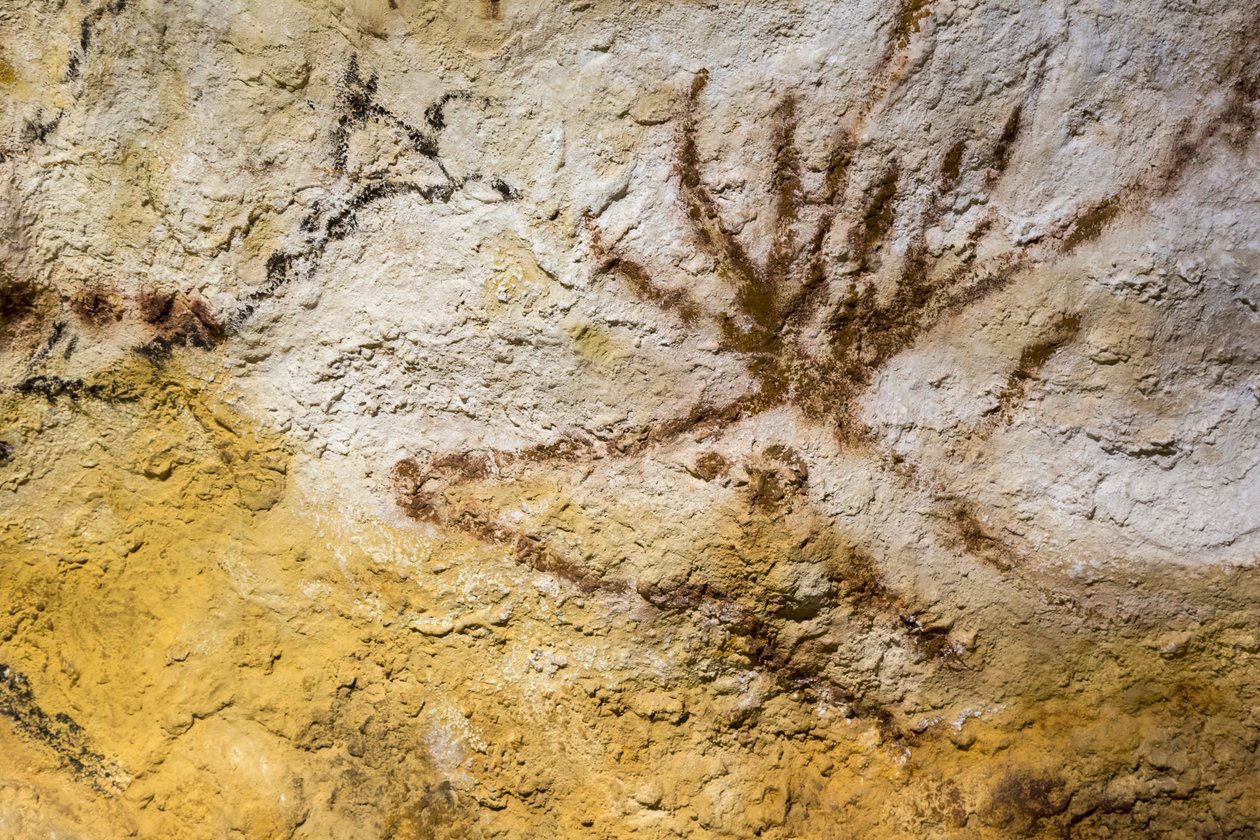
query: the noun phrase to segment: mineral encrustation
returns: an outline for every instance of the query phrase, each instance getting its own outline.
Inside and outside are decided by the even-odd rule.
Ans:
[[[1249,838],[1260,818],[1260,10],[1230,0],[748,0],[8,0],[0,10],[0,835],[9,838],[319,838]]]

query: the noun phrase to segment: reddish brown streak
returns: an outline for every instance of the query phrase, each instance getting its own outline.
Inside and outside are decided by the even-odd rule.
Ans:
[[[688,436],[700,441],[768,408],[790,405],[812,421],[828,424],[843,445],[866,445],[870,435],[855,411],[859,397],[888,362],[949,316],[998,292],[1029,266],[1071,253],[1098,238],[1147,188],[1128,186],[1083,209],[1070,222],[1033,245],[1008,247],[990,258],[977,259],[978,245],[996,229],[994,212],[973,223],[951,262],[931,253],[926,232],[946,219],[952,194],[969,174],[991,192],[999,188],[1010,170],[1040,77],[1028,101],[1013,107],[992,135],[958,137],[937,162],[926,200],[914,211],[902,162],[889,150],[860,145],[856,140],[878,101],[894,83],[907,47],[930,8],[924,0],[908,0],[902,6],[885,63],[849,127],[835,141],[826,162],[821,189],[812,195],[805,187],[796,136],[798,104],[794,93],[781,97],[772,114],[773,165],[768,184],[770,232],[764,259],[756,260],[723,216],[703,177],[696,119],[709,76],[701,71],[683,95],[672,164],[683,223],[698,248],[712,259],[734,302],[733,312],[714,312],[687,289],[659,282],[643,261],[623,252],[590,215],[582,220],[598,272],[617,279],[629,294],[692,331],[716,338],[718,352],[742,360],[753,383],[748,394],[725,403],[703,401],[674,416],[626,430],[604,443],[576,436],[514,452],[494,451],[399,462],[394,471],[394,497],[409,516],[510,549],[516,561],[567,580],[583,590],[626,594],[634,590],[629,581],[606,577],[559,554],[542,535],[526,533],[458,498],[458,489],[483,481],[512,481],[536,464],[554,467],[630,457]],[[748,638],[751,659],[775,671],[784,683],[856,702],[853,691],[833,684],[777,642],[773,625],[760,616],[741,613],[727,624]],[[985,527],[968,504],[954,499],[943,528],[961,549],[1006,573],[1022,561]],[[882,584],[876,564],[859,549],[850,549],[850,568],[841,576],[843,597],[860,600],[881,616],[907,608]],[[736,594],[706,583],[687,583],[638,593],[663,609],[703,610],[731,604]],[[1044,338],[1027,347],[1007,391],[1014,401],[1047,358],[1074,338],[1080,319],[1065,315]],[[751,509],[804,497],[774,476],[750,471]],[[918,623],[912,612],[903,620],[917,643],[943,660],[956,653],[941,631]],[[1167,183],[1215,129],[1186,130],[1163,171]],[[731,468],[725,459],[712,453],[697,463],[693,474],[710,481]],[[821,325],[821,343],[807,344],[804,333]],[[887,722],[888,711],[874,706],[861,712]],[[907,245],[899,258],[890,245],[898,235]]]

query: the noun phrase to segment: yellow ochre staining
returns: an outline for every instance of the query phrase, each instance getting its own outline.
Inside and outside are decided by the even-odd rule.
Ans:
[[[971,641],[958,666],[940,669],[937,680],[974,696],[975,706],[920,712],[889,728],[864,702],[778,682],[773,668],[796,669],[804,656],[842,656],[848,641],[897,617],[886,612],[901,594],[895,582],[852,584],[859,567],[837,560],[832,570],[845,615],[822,640],[769,638],[752,623],[743,637],[708,621],[707,609],[759,610],[800,601],[776,590],[776,565],[843,558],[844,550],[804,511],[779,517],[766,507],[787,492],[766,489],[794,478],[786,466],[719,511],[698,562],[719,562],[704,578],[729,588],[733,606],[686,594],[677,581],[640,582],[648,597],[669,593],[655,608],[630,591],[582,593],[568,581],[520,567],[509,550],[455,531],[363,521],[322,504],[308,507],[295,480],[299,450],[232,408],[231,391],[175,359],[159,367],[141,359],[96,375],[77,399],[4,394],[4,586],[0,591],[0,660],[14,674],[0,698],[0,736],[22,759],[0,763],[0,811],[17,836],[89,830],[95,837],[479,837],[553,820],[563,834],[582,836],[594,814],[601,836],[621,837],[660,804],[705,836],[900,837],[930,829],[934,836],[1058,836],[1073,819],[1126,826],[1130,815],[1193,782],[1168,779],[1168,768],[1248,762],[1255,640],[1242,629],[1237,599],[1257,588],[1252,575],[1188,576],[1178,584],[1195,600],[1228,590],[1219,617],[1183,632],[1128,630],[1102,622],[1073,635],[1035,622]],[[522,527],[604,564],[621,555],[624,534],[651,534],[667,511],[626,508],[628,531],[607,531],[584,500],[544,486],[489,482],[474,504],[525,510]],[[70,740],[45,737],[38,723],[63,715],[74,724]],[[87,756],[95,769],[80,781],[73,766]],[[1237,808],[1247,809],[1248,791],[1228,789]],[[742,578],[750,568],[767,569],[765,581]],[[667,627],[695,627],[671,643]]]
[[[479,3],[235,4],[230,15],[198,15],[176,4],[96,1],[10,5],[0,48],[0,226],[0,837],[187,838],[194,840],[509,838],[879,838],[1244,837],[1260,822],[1260,646],[1254,517],[1236,502],[1255,488],[1253,401],[1252,219],[1228,210],[1253,203],[1255,47],[1253,15],[1221,0],[1140,9],[1107,25],[1122,50],[1091,48],[1078,19],[965,12],[957,4]],[[1210,55],[1235,40],[1219,67],[1166,84],[1167,55]]]

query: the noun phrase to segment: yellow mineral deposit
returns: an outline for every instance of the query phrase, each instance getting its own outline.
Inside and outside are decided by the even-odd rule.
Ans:
[[[1040,838],[1251,837],[1260,821],[1260,353],[1257,349],[1260,19],[1246,3],[941,2],[749,3],[358,0],[189,4],[96,0],[0,9],[0,839],[342,840]]]
[[[91,380],[94,400],[5,395],[7,469],[0,708],[5,716],[0,818],[9,836],[198,837],[530,835],[543,820],[570,835],[615,836],[691,825],[711,834],[820,837],[946,835],[972,825],[973,837],[1033,833],[1081,807],[1120,814],[1212,784],[1219,795],[1245,809],[1255,780],[1226,774],[1257,746],[1245,692],[1256,677],[1256,639],[1244,619],[1256,585],[1250,572],[1179,575],[1182,597],[1215,601],[1215,616],[1192,629],[1145,628],[1140,616],[1093,614],[1082,604],[1070,632],[1007,612],[1003,642],[978,638],[942,673],[980,700],[975,707],[907,719],[828,702],[809,686],[774,693],[771,672],[723,671],[721,662],[745,661],[758,640],[721,648],[699,619],[650,607],[623,593],[584,593],[517,566],[507,550],[472,539],[351,518],[296,482],[295,447],[232,407],[237,398],[204,358],[156,365],[142,360],[117,366]],[[772,558],[794,546],[747,520],[759,514],[747,508],[713,512],[713,529],[729,532],[731,568],[710,579],[739,578],[740,558]],[[588,556],[611,550],[593,532],[581,537],[580,508],[541,487],[518,486],[515,499],[571,534]],[[651,531],[654,512],[626,510],[635,531]]]

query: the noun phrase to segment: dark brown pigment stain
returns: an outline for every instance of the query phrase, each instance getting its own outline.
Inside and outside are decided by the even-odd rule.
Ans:
[[[1055,773],[1012,770],[1005,774],[993,788],[989,805],[983,816],[986,823],[1007,830],[1018,836],[1029,835],[1044,821],[1062,814],[1068,809],[1072,796],[1064,779]]]
[[[11,279],[5,279],[0,285],[0,348],[4,348],[30,333],[35,326],[44,318],[49,307],[49,295],[46,290],[28,281]]]
[[[860,689],[830,683],[821,670],[828,653],[779,641],[781,623],[809,619],[825,606],[766,602],[762,609],[740,607],[742,592],[706,579],[641,588],[561,555],[542,534],[524,532],[467,497],[476,484],[520,481],[532,464],[560,468],[631,456],[686,436],[702,441],[748,416],[786,404],[832,429],[841,443],[866,446],[868,433],[855,412],[857,399],[887,362],[947,316],[998,291],[1032,260],[1021,248],[981,261],[972,256],[940,265],[927,246],[927,230],[943,220],[961,176],[973,172],[993,186],[1007,174],[1026,113],[1016,107],[994,135],[960,138],[934,165],[934,190],[918,209],[909,201],[908,174],[895,153],[858,144],[855,129],[841,133],[827,153],[821,189],[806,191],[796,134],[798,105],[793,93],[781,98],[771,113],[773,165],[766,189],[770,238],[763,258],[755,259],[722,215],[703,178],[696,123],[709,74],[701,71],[683,95],[671,168],[687,233],[714,264],[734,303],[728,311],[714,312],[686,289],[661,284],[644,264],[608,240],[594,217],[584,219],[588,240],[601,272],[619,281],[630,294],[693,331],[716,337],[718,352],[740,359],[754,381],[751,392],[727,403],[698,402],[673,417],[621,431],[605,442],[574,436],[529,449],[441,455],[401,461],[393,470],[393,494],[400,508],[413,519],[462,532],[507,550],[518,563],[554,574],[587,592],[636,593],[662,610],[715,615],[742,644],[750,666],[767,668],[787,688],[843,701],[891,727],[892,711],[864,701]],[[830,549],[831,605],[845,604],[849,614],[890,628],[920,657],[949,668],[963,668],[962,652],[947,633],[885,584],[874,557],[857,547],[837,545]],[[745,502],[754,519],[774,517],[796,504],[807,505],[808,466],[798,454],[783,446],[766,450],[746,465]],[[971,515],[956,519],[968,548],[1007,562]],[[712,451],[698,457],[691,473],[708,482],[726,476],[732,467],[724,456]],[[981,219],[964,235],[971,248],[988,232],[993,219]],[[804,336],[816,324],[822,324],[822,346]],[[890,246],[899,235],[910,243],[900,258]],[[835,231],[845,246],[838,256],[827,249]],[[905,19],[914,22],[924,7],[912,4]]]
[[[317,271],[328,245],[356,234],[360,212],[394,196],[412,196],[425,203],[445,203],[465,185],[481,181],[504,201],[515,201],[518,192],[500,177],[474,170],[458,177],[452,176],[439,149],[448,108],[459,102],[484,103],[484,99],[463,91],[447,91],[424,110],[423,123],[410,123],[382,104],[377,94],[377,76],[363,76],[356,57],[350,57],[341,79],[328,152],[333,172],[346,177],[351,135],[372,123],[396,131],[405,145],[432,162],[440,175],[431,183],[421,184],[395,177],[387,166],[353,178],[350,196],[316,203],[298,225],[299,246],[273,252],[266,261],[264,282],[218,314],[199,296],[147,288],[130,300],[107,286],[94,287],[59,305],[73,318],[58,318],[57,294],[26,282],[0,278],[0,350],[27,333],[47,332],[47,342],[32,361],[41,362],[58,346],[68,360],[80,339],[67,327],[72,321],[94,334],[116,322],[140,321],[148,336],[134,351],[160,365],[178,348],[212,350],[241,329],[258,308],[296,278],[309,278]],[[82,53],[92,45],[95,29],[105,15],[121,13],[127,0],[111,0],[84,18]],[[79,396],[93,396],[89,391],[79,388]]]
[[[963,158],[967,148],[968,141],[964,139],[956,142],[947,152],[942,161],[941,172],[941,184],[943,189],[952,190],[960,175],[962,170]]]
[[[497,478],[515,465],[524,453],[494,451],[447,454],[425,463],[406,458],[394,466],[391,475],[394,499],[411,519],[460,531],[484,543],[506,548],[518,563],[567,581],[585,592],[626,592],[630,587],[623,581],[604,578],[571,561],[550,547],[545,539],[503,521],[492,514],[462,500],[457,491],[463,485],[493,477]]]
[[[1018,365],[1011,375],[1011,381],[1026,381],[1034,378],[1054,354],[1076,337],[1080,328],[1080,315],[1070,314],[1062,316],[1055,320],[1046,336],[1040,340],[1029,345],[1022,351]]]
[[[750,508],[768,512],[779,510],[788,502],[789,497],[804,491],[808,480],[808,467],[799,454],[789,447],[778,444],[774,444],[764,450],[757,462],[745,465],[745,471],[749,477],[745,492]]]
[[[1116,196],[1097,203],[1088,208],[1082,213],[1078,215],[1066,234],[1063,247],[1065,251],[1072,251],[1083,245],[1094,241],[1100,236],[1107,226],[1120,216],[1122,211],[1120,196]]]
[[[952,201],[961,181],[979,179],[988,192],[1002,187],[1011,171],[1039,84],[995,129],[957,138],[927,172],[911,170],[897,151],[858,141],[875,106],[900,79],[908,49],[930,8],[928,1],[910,0],[897,7],[882,69],[854,115],[825,152],[821,186],[807,190],[797,141],[798,95],[789,91],[770,110],[772,166],[765,192],[766,241],[758,259],[723,214],[705,179],[696,135],[709,73],[700,71],[681,95],[670,167],[684,230],[699,251],[709,258],[733,305],[718,312],[684,286],[660,282],[646,262],[611,241],[593,215],[582,222],[598,273],[615,281],[635,298],[740,363],[751,379],[750,391],[728,402],[699,401],[662,420],[619,430],[608,441],[571,436],[524,450],[438,455],[401,461],[393,470],[393,497],[408,516],[506,549],[516,562],[555,575],[582,590],[639,596],[664,611],[709,616],[728,632],[750,667],[763,668],[804,698],[839,700],[893,732],[895,715],[860,687],[835,684],[822,669],[835,648],[822,643],[799,644],[782,636],[784,626],[844,607],[844,614],[890,630],[919,656],[946,668],[971,668],[947,632],[885,584],[876,559],[862,548],[840,544],[810,549],[826,559],[832,589],[823,605],[782,602],[754,581],[743,583],[718,571],[681,582],[642,586],[564,554],[545,533],[527,533],[476,501],[476,487],[523,480],[533,464],[546,469],[580,469],[601,460],[629,458],[686,437],[701,443],[745,418],[785,405],[831,430],[842,445],[865,448],[873,444],[857,410],[858,400],[888,363],[947,317],[1005,288],[1019,273],[1092,243],[1149,189],[1128,186],[1098,201],[1037,242],[976,256],[999,220],[993,211],[969,223],[956,257],[946,258],[929,248],[927,232],[934,226],[958,229]],[[748,520],[742,538],[753,544],[756,524],[808,503],[808,466],[785,450],[761,453],[745,465]],[[960,550],[1005,573],[1021,567],[1021,557],[986,528],[970,503],[946,498],[942,531]],[[1022,352],[1002,398],[1012,406],[1055,353],[1075,338],[1080,319],[1067,314]],[[1011,824],[1040,820],[1052,797],[1041,782],[1013,780],[996,795]],[[729,480],[733,467],[724,454],[708,451],[688,470],[701,481]],[[914,185],[927,181],[926,198]]]
[[[1021,566],[1021,558],[1003,541],[982,524],[974,508],[966,501],[954,500],[946,505],[944,514],[946,534],[952,538],[956,545],[969,555],[1002,572],[1009,572]]]
[[[226,336],[226,331],[205,301],[195,295],[185,296],[162,290],[146,289],[137,296],[137,305],[141,318],[155,333],[154,338],[140,349],[152,359],[165,358],[174,347],[193,347],[201,349],[211,349]]]
[[[1075,340],[1080,330],[1081,320],[1079,314],[1063,314],[1053,321],[1042,337],[1023,348],[1016,366],[1008,376],[1007,381],[997,397],[997,403],[992,413],[992,419],[978,432],[984,437],[998,424],[1009,422],[1012,412],[1024,398],[1030,385],[1038,378],[1043,367],[1057,354]]]
[[[110,289],[103,287],[91,287],[80,292],[71,299],[69,308],[79,322],[88,327],[103,328],[122,319],[124,311],[118,295]]]
[[[427,786],[424,790],[394,810],[385,821],[385,836],[395,840],[444,840],[466,837],[471,838],[482,836],[476,827],[476,804],[463,801],[448,780]]]
[[[991,189],[1005,173],[1009,167],[1012,155],[1022,127],[1023,107],[1017,105],[1008,116],[997,142],[993,148],[988,162],[989,172],[985,182]]]
[[[403,460],[395,468],[396,497],[407,515],[509,549],[518,562],[563,578],[588,591],[628,592],[631,583],[606,577],[553,548],[547,538],[505,523],[493,513],[458,503],[460,486],[493,478],[510,481],[524,463],[554,466],[630,456],[688,435],[704,438],[758,412],[789,404],[851,444],[865,444],[868,434],[854,411],[856,401],[886,363],[948,315],[999,290],[1031,260],[1020,248],[983,261],[968,257],[960,265],[940,266],[926,245],[926,231],[943,217],[958,181],[968,172],[984,172],[987,183],[1000,184],[1011,163],[1027,113],[1016,107],[995,137],[960,137],[937,163],[935,189],[917,211],[911,200],[906,162],[890,151],[862,145],[856,141],[879,96],[872,96],[828,151],[821,190],[806,190],[797,140],[797,95],[782,95],[771,114],[774,163],[766,191],[772,227],[764,259],[755,259],[724,218],[705,181],[696,140],[698,115],[709,76],[700,72],[686,91],[672,163],[688,234],[714,261],[735,302],[732,312],[713,312],[686,291],[658,283],[650,269],[605,238],[595,218],[585,220],[590,246],[603,271],[643,301],[695,331],[716,333],[720,352],[741,360],[755,384],[750,394],[728,403],[698,403],[665,420],[621,431],[608,443],[573,437],[515,452]],[[469,181],[479,178],[508,201],[517,193],[499,177],[451,176],[439,151],[448,105],[480,99],[462,91],[449,91],[427,108],[421,122],[403,118],[380,102],[376,75],[365,75],[352,57],[341,80],[328,158],[338,177],[353,176],[350,196],[315,205],[299,225],[300,244],[270,254],[263,285],[242,297],[221,319],[201,300],[150,289],[119,317],[107,296],[68,307],[82,325],[97,328],[133,315],[151,331],[152,340],[138,349],[158,361],[176,347],[212,348],[293,279],[314,274],[329,244],[355,234],[360,211],[394,196],[413,196],[423,202],[446,202]],[[852,548],[836,578],[836,595],[897,616],[903,634],[927,654],[946,658],[948,647],[883,585],[874,559]],[[416,184],[380,170],[360,177],[347,169],[351,135],[372,123],[394,131],[410,149],[433,162],[442,176],[430,184]],[[749,472],[748,504],[762,517],[804,495],[809,470],[787,458],[766,454]],[[1093,240],[1120,214],[1120,197],[1114,195],[1083,214],[1038,255],[1048,259]],[[885,67],[902,57],[931,9],[927,0],[906,0],[895,13]],[[104,386],[42,375],[27,378],[15,390],[52,399],[111,398]],[[664,607],[717,609],[738,596],[722,588],[688,585],[649,594]],[[1248,99],[1256,86],[1242,61],[1228,108],[1217,122],[1235,133],[1254,126]],[[104,15],[121,13],[126,0],[113,0],[86,16],[67,76],[79,79]],[[39,296],[11,284],[0,290],[0,311],[5,327],[37,317]],[[769,629],[753,629],[751,647],[761,661],[781,663],[785,679],[818,680],[812,673],[794,673],[793,656],[777,647]],[[955,519],[963,540],[976,551],[992,554],[992,539],[971,512]],[[1211,131],[1188,132],[1174,159],[1185,162]],[[730,468],[715,457],[696,464],[698,475],[714,481]],[[28,141],[39,142],[58,126],[60,115],[28,126]],[[824,324],[821,350],[807,344],[802,336],[812,323]],[[972,246],[986,234],[993,219],[981,219],[966,236]],[[65,321],[53,323],[48,349],[64,339]],[[909,244],[902,257],[891,246],[899,235]],[[848,246],[842,255],[828,250],[833,239]],[[501,13],[501,3],[486,1],[491,17]]]
[[[133,296],[125,296],[109,285],[94,285],[67,297],[27,282],[15,281],[0,286],[0,347],[10,344],[20,336],[44,335],[43,344],[30,361],[37,363],[45,361],[58,347],[68,360],[77,346],[79,337],[70,326],[76,323],[89,334],[99,337],[104,331],[130,329],[138,325],[146,338],[134,350],[154,361],[164,360],[175,347],[191,347],[206,350],[216,347],[226,335],[224,327],[207,302],[197,295],[148,288]],[[56,380],[57,376],[35,375],[25,381]],[[96,397],[92,389],[81,389],[78,395]],[[20,393],[22,386],[14,386]]]
[[[916,810],[920,816],[935,825],[943,825],[952,829],[960,829],[966,826],[969,816],[968,808],[962,792],[957,783],[951,780],[945,780],[935,784],[928,784],[926,793]]]
[[[729,460],[718,452],[708,450],[697,457],[694,464],[690,470],[691,474],[706,482],[711,482],[719,478],[728,475],[731,467]]]
[[[903,186],[907,179],[897,158],[880,150],[867,150],[877,164],[863,167],[855,140],[846,133],[836,141],[828,157],[824,185],[818,195],[807,195],[802,185],[801,155],[795,144],[797,106],[793,95],[785,96],[772,112],[774,164],[768,187],[772,235],[765,259],[755,261],[722,216],[702,177],[696,138],[696,115],[708,76],[697,74],[685,98],[673,158],[683,219],[696,246],[713,259],[735,302],[732,311],[713,313],[684,289],[659,284],[642,264],[608,241],[593,218],[586,221],[590,244],[602,271],[618,279],[630,293],[695,330],[708,327],[718,335],[719,351],[742,359],[755,382],[755,392],[725,405],[697,404],[685,416],[662,421],[638,434],[645,443],[668,441],[706,426],[716,431],[747,416],[784,404],[794,405],[811,418],[828,424],[844,442],[860,442],[866,434],[854,411],[857,399],[885,364],[953,311],[973,304],[1003,287],[1027,261],[1026,255],[1015,251],[977,264],[972,257],[952,266],[937,266],[926,244],[926,231],[943,218],[948,199],[963,171],[975,170],[996,181],[1006,173],[1021,124],[1018,107],[992,140],[961,139],[938,162],[934,192],[919,211],[910,208]],[[845,253],[838,259],[829,256],[825,245],[836,228],[844,230]],[[888,247],[899,231],[909,231],[909,249],[899,260]],[[824,323],[824,348],[806,346],[808,325]],[[990,222],[981,220],[967,236],[972,245],[988,231]],[[851,170],[877,172],[862,185],[851,183]],[[894,274],[891,292],[885,288],[888,273]],[[812,211],[813,224],[803,223],[807,211]]]
[[[1253,12],[1248,22],[1234,33],[1233,42],[1215,77],[1225,94],[1224,105],[1197,125],[1192,118],[1183,126],[1168,168],[1173,177],[1167,179],[1170,189],[1175,180],[1196,157],[1200,148],[1212,139],[1221,138],[1232,148],[1242,152],[1260,126],[1260,115],[1256,112],[1260,99],[1260,10]]]
[[[394,466],[391,485],[396,503],[412,519],[465,533],[481,542],[505,549],[515,562],[566,581],[581,591],[641,598],[665,614],[679,614],[716,624],[727,634],[726,655],[771,675],[784,691],[797,692],[802,699],[846,704],[853,713],[877,722],[889,737],[910,737],[897,725],[895,712],[872,700],[862,687],[845,685],[823,673],[837,643],[813,638],[803,642],[782,628],[817,619],[830,624],[830,611],[838,610],[836,621],[885,627],[919,658],[949,669],[965,668],[961,649],[944,628],[920,619],[920,611],[904,596],[889,588],[873,558],[861,548],[837,543],[821,524],[798,546],[825,567],[830,590],[824,597],[803,601],[784,593],[767,590],[741,574],[722,582],[708,576],[651,585],[596,571],[557,548],[545,534],[529,532],[482,508],[474,488],[524,480],[538,467],[553,468],[559,463],[575,467],[618,455],[612,444],[569,435],[546,445],[514,451],[483,450],[437,456],[427,461],[405,459]],[[742,497],[751,519],[735,543],[721,549],[737,557],[757,548],[757,529],[771,528],[784,517],[808,509],[808,468],[803,458],[789,446],[772,443],[742,465]],[[709,481],[731,473],[733,465],[720,453],[704,452],[697,460],[697,477]]]
[[[913,35],[919,31],[921,22],[931,14],[932,6],[935,0],[902,0],[895,23],[892,42],[898,49],[903,49],[908,46]]]

